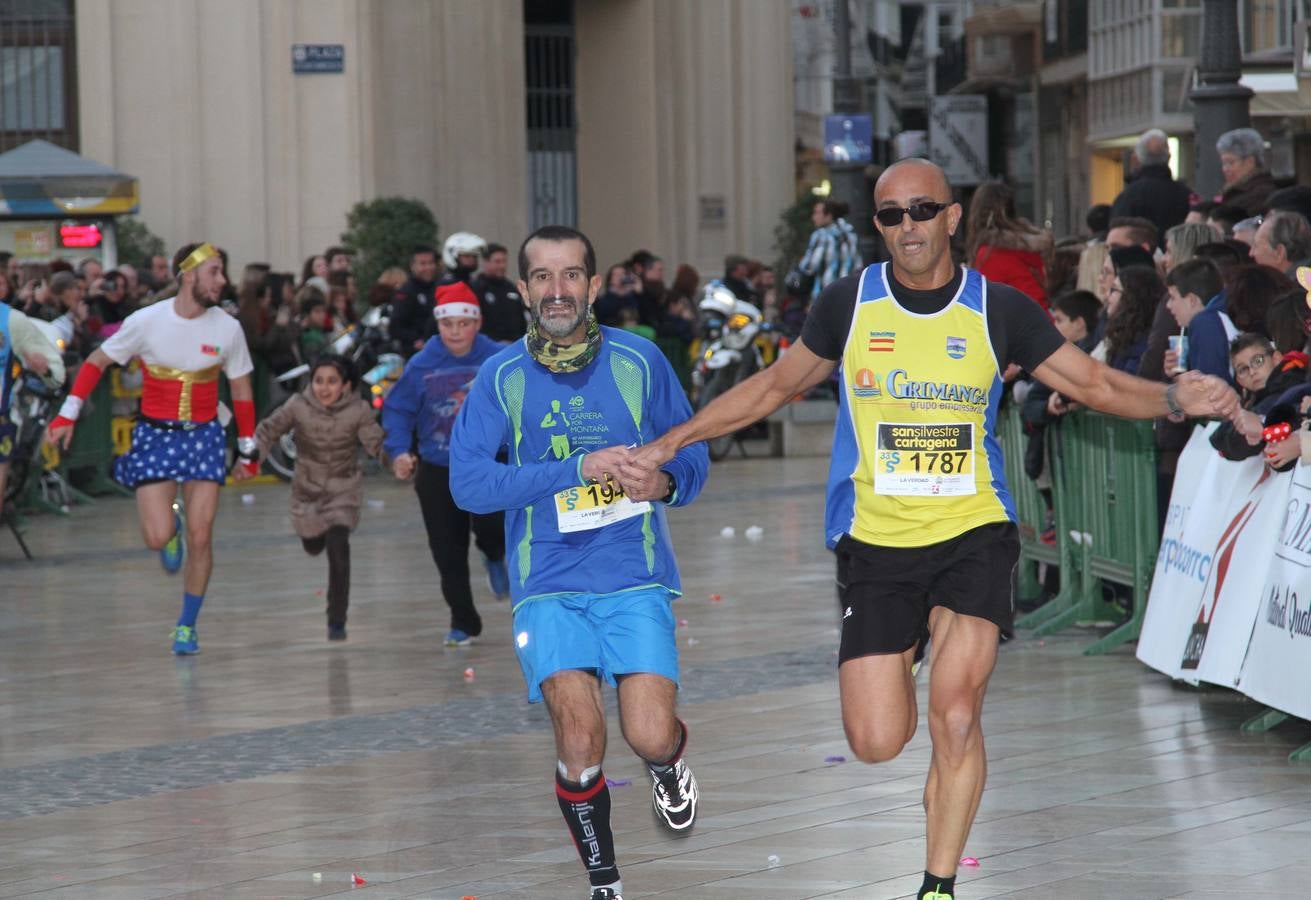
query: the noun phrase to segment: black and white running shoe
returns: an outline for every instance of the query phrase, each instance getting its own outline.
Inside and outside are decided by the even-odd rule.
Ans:
[[[622,896],[610,887],[594,887],[589,897],[589,900],[623,900]]]
[[[695,820],[699,796],[697,782],[686,762],[680,759],[663,774],[651,773],[653,780],[653,793],[652,800],[654,812],[664,825],[675,832],[684,832],[692,827]]]

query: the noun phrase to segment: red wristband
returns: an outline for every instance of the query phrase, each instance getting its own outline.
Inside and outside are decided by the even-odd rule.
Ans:
[[[72,396],[85,400],[95,388],[103,374],[103,370],[92,362],[86,361],[81,366],[70,392]]]
[[[242,437],[253,437],[256,429],[256,418],[254,402],[248,399],[244,400],[233,399],[233,407],[237,430],[237,436]]]
[[[56,420],[52,425],[72,424],[79,417],[83,404],[86,399],[95,388],[102,375],[103,370],[92,362],[88,361],[83,363],[80,369],[68,396],[64,400]]]

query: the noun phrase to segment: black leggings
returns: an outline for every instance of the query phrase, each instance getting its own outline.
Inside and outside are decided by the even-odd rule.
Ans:
[[[327,616],[329,625],[345,626],[349,596],[350,568],[349,528],[339,525],[329,526],[325,534],[312,538],[302,538],[303,547],[309,555],[318,556],[326,547],[329,567],[329,584],[327,592]]]
[[[478,636],[482,630],[482,621],[473,603],[468,560],[471,529],[477,547],[491,561],[502,561],[505,555],[504,522],[503,513],[472,514],[458,508],[449,491],[449,468],[420,461],[415,484],[432,556],[438,568],[443,596],[451,611],[451,628],[461,630],[471,636]]]

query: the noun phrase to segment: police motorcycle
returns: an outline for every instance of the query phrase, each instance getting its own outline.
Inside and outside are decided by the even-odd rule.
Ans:
[[[381,411],[387,394],[404,371],[404,357],[397,353],[388,331],[389,318],[384,305],[368,309],[358,323],[348,325],[330,338],[324,350],[350,360],[359,374],[360,393],[375,411]],[[279,477],[289,481],[293,477],[296,463],[296,450],[293,431],[288,431],[270,449],[265,460],[268,468]],[[275,378],[286,396],[278,405],[303,388],[310,369],[310,362],[288,370]]]
[[[72,491],[58,471],[45,471],[42,447],[49,422],[55,419],[68,387],[50,388],[40,376],[24,368],[16,357],[12,360],[14,381],[10,397],[9,419],[16,429],[10,454],[10,468],[4,494],[0,499],[0,516],[10,529],[27,559],[33,559],[15,520],[14,505],[30,491],[29,484],[35,481],[43,503],[57,509],[66,510],[72,505]],[[33,324],[46,335],[55,346],[62,348],[62,343],[50,323],[33,319]]]
[[[770,328],[759,307],[739,299],[717,278],[707,284],[698,303],[702,318],[703,349],[692,374],[696,410],[702,409],[717,397],[765,367],[766,361],[759,340]],[[728,434],[707,442],[711,460],[721,460],[732,447],[736,435]]]

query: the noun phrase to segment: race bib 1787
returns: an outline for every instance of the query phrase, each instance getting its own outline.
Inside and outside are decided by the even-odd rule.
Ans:
[[[974,423],[926,423],[907,424],[879,422],[877,426],[877,444],[875,466],[875,492],[884,495],[919,496],[957,496],[977,493],[974,464]]]

